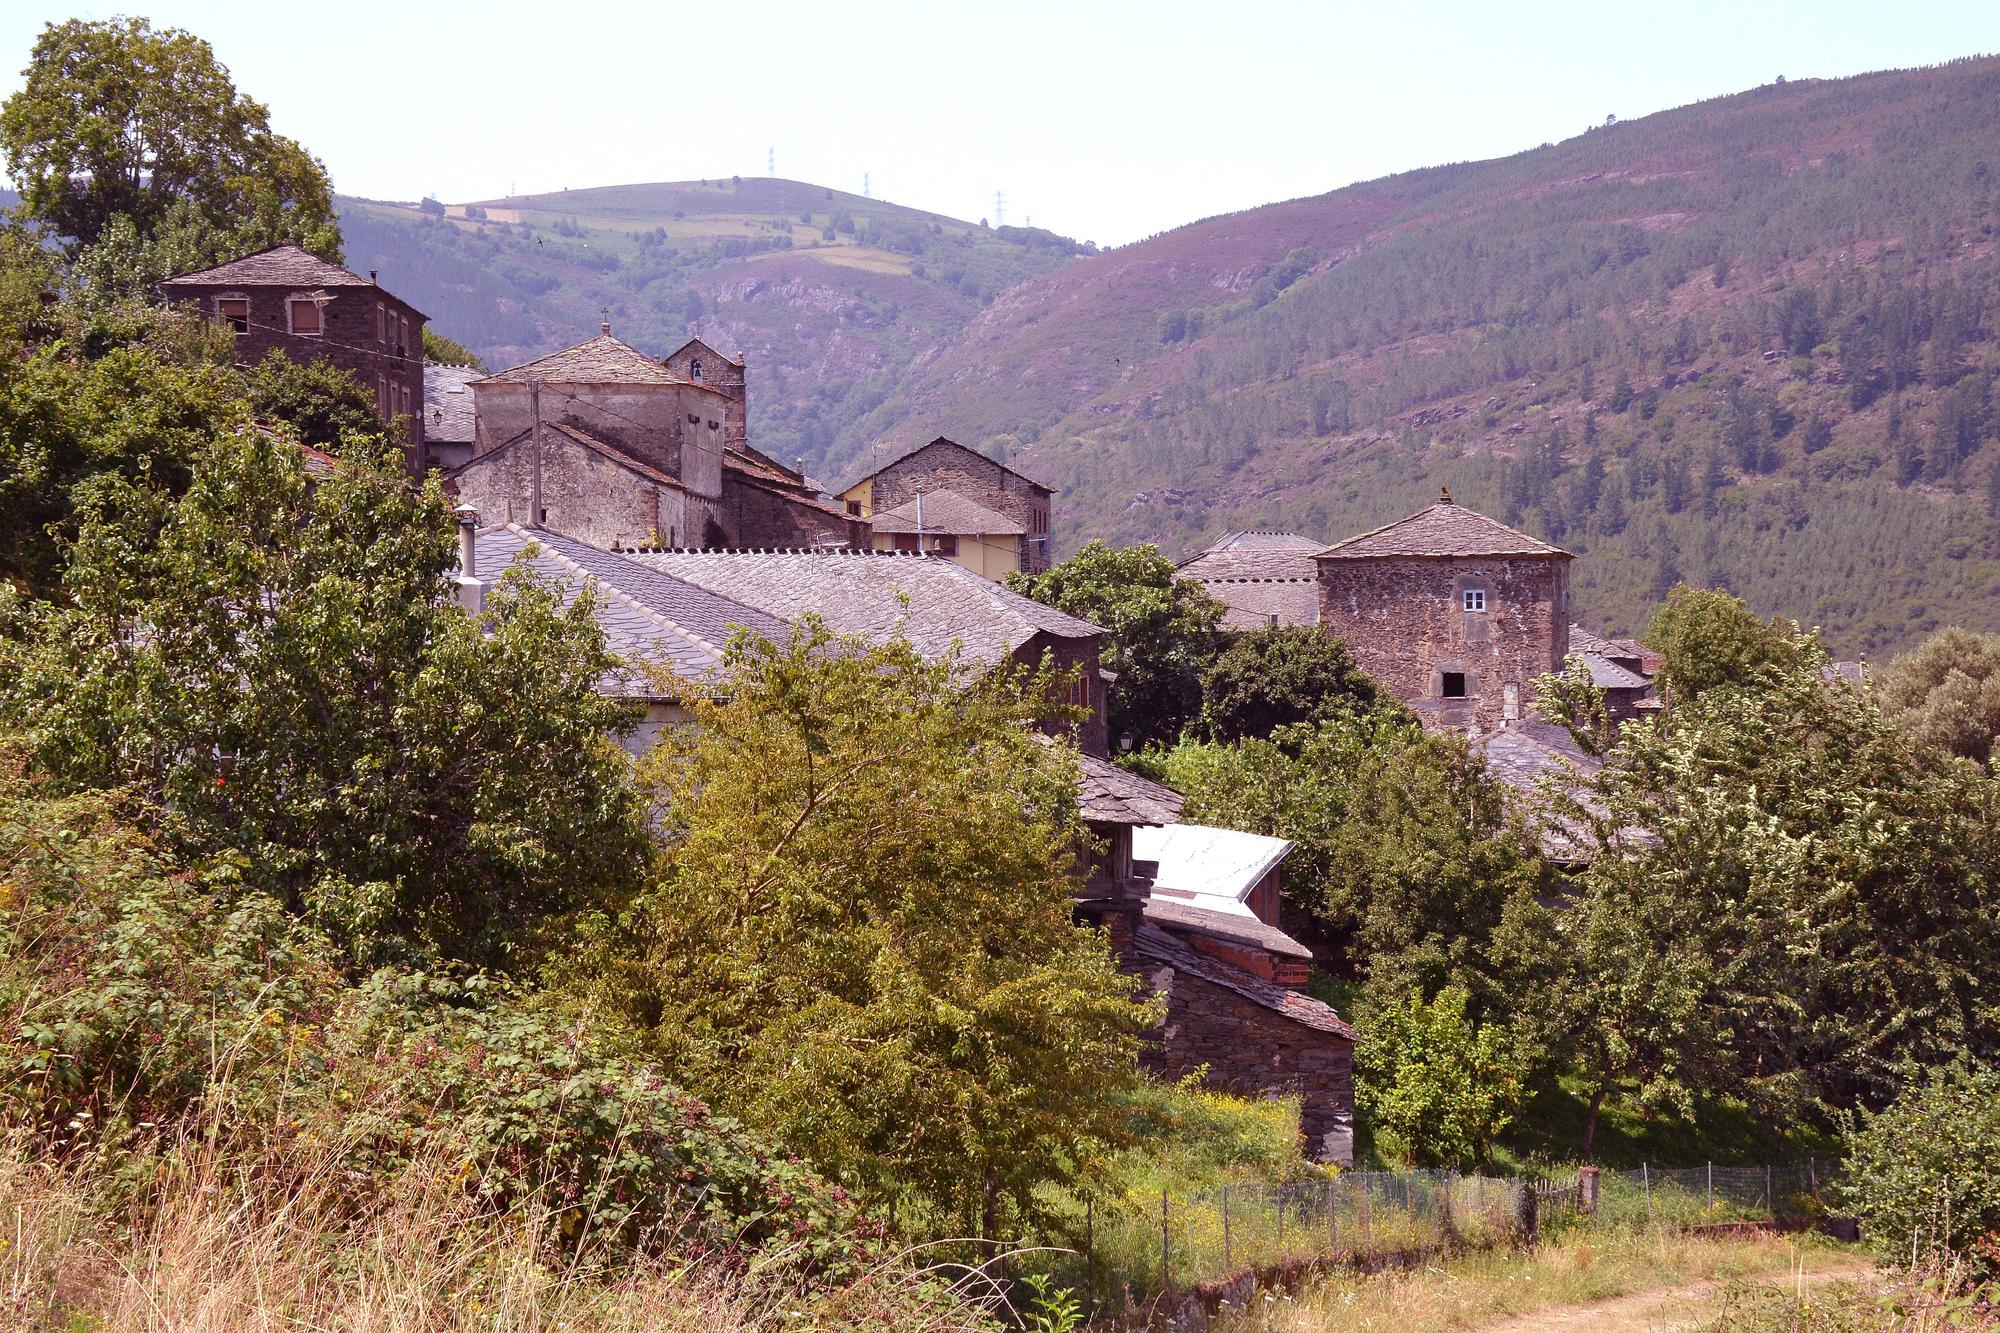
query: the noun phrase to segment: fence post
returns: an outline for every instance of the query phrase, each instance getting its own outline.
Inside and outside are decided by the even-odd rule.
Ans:
[[[1706,1220],[1713,1221],[1714,1200],[1713,1193],[1713,1164],[1710,1160],[1706,1165]]]
[[[1537,1235],[1537,1209],[1539,1192],[1535,1181],[1531,1179],[1518,1179],[1513,1187],[1518,1191],[1516,1202],[1516,1222],[1519,1241],[1529,1245],[1535,1244]]]
[[[1285,1186],[1279,1185],[1275,1204],[1276,1222],[1276,1234],[1282,1256],[1284,1236],[1284,1219]]]
[[[1358,1218],[1364,1251],[1372,1247],[1371,1204],[1370,1197],[1371,1193],[1364,1182],[1357,1182],[1357,1204]]]
[[[1765,1207],[1775,1222],[1777,1215],[1773,1179],[1773,1167],[1767,1162],[1765,1169]]]
[[[1578,1201],[1579,1211],[1585,1215],[1593,1215],[1597,1212],[1599,1192],[1599,1168],[1594,1165],[1587,1165],[1579,1168],[1579,1196]]]
[[[1225,1184],[1221,1189],[1221,1207],[1225,1260],[1225,1270],[1233,1272],[1231,1230],[1228,1188]]]
[[[1808,1163],[1809,1183],[1810,1195],[1816,1202],[1819,1197],[1819,1189],[1816,1171],[1816,1158],[1809,1156]]]
[[[1652,1225],[1653,1215],[1653,1206],[1650,1182],[1649,1164],[1642,1161],[1642,1181],[1644,1189],[1646,1212],[1648,1226]]]
[[[1085,1253],[1087,1297],[1090,1317],[1094,1317],[1095,1307],[1094,1254],[1094,1195],[1086,1194],[1086,1236]]]
[[[1162,1248],[1162,1288],[1171,1290],[1169,1200],[1167,1191],[1164,1187],[1161,1192]]]
[[[1338,1237],[1337,1206],[1334,1180],[1328,1179],[1326,1189],[1326,1204],[1328,1220],[1328,1235],[1329,1253],[1338,1245]]]

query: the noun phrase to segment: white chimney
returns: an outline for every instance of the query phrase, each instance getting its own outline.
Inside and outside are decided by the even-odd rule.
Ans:
[[[456,578],[461,606],[468,615],[477,615],[483,607],[483,585],[477,575],[476,534],[478,523],[478,510],[468,503],[459,505],[454,511],[459,520],[459,570]]]

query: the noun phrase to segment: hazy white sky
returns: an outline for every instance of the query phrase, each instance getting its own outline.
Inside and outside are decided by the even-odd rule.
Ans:
[[[990,216],[1003,189],[1006,217],[1110,245],[1220,213],[1420,166],[1494,156],[1572,135],[1612,114],[1626,118],[1787,77],[1833,76],[2000,50],[2000,3],[1995,0],[1680,0],[1676,3],[1433,0],[1432,4],[1209,0],[1205,3],[914,3],[604,4],[592,0],[290,4],[259,0],[133,0],[52,7],[43,0],[5,0],[0,9],[0,96],[12,91],[44,21],[135,12],[207,37],[244,91],[270,106],[274,125],[322,157],[339,191],[379,198],[460,200],[590,185],[763,173],[774,148],[778,175],[859,191],[867,172],[876,196],[968,219]]]

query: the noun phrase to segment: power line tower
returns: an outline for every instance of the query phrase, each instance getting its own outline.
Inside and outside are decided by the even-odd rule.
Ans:
[[[994,221],[996,228],[1004,224],[1005,196],[1003,190],[996,190],[994,200]]]
[[[863,193],[865,198],[872,198],[871,187],[871,178],[869,172],[864,172],[863,185]]]
[[[775,146],[773,145],[767,150],[767,175],[775,177]]]

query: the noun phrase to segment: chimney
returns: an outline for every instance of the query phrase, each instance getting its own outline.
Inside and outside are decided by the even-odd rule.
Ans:
[[[371,284],[377,284],[377,270],[371,269],[369,272],[369,276]]]
[[[806,460],[801,456],[796,458],[796,470],[802,481],[806,478]]]
[[[611,324],[607,321],[600,324],[601,335],[610,335]]]
[[[483,607],[483,586],[477,575],[476,534],[478,523],[478,510],[468,503],[457,506],[454,511],[459,521],[459,570],[456,579],[461,605],[468,615],[477,615]]]

